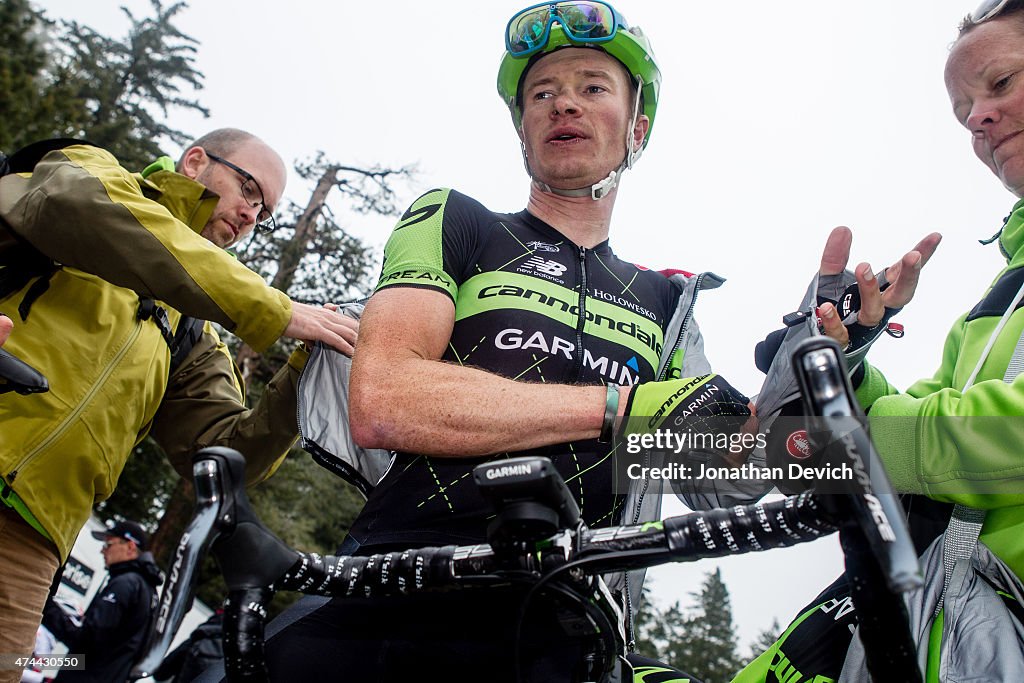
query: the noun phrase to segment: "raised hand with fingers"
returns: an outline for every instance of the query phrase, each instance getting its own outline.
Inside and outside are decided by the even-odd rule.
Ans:
[[[912,300],[918,283],[921,270],[930,258],[941,240],[941,234],[933,233],[926,236],[913,248],[892,265],[876,275],[868,263],[860,263],[852,273],[846,270],[852,242],[852,231],[845,227],[837,227],[831,233],[826,243],[820,263],[818,286],[818,312],[823,332],[844,346],[848,355],[867,348],[887,327],[889,320]]]

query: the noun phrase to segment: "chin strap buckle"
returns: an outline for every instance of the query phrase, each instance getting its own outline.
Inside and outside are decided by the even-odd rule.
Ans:
[[[599,200],[608,194],[616,185],[618,177],[618,171],[612,171],[605,179],[595,184],[591,188],[591,196],[594,201]]]

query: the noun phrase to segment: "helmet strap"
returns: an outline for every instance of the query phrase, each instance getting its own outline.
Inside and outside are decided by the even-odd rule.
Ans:
[[[626,168],[632,168],[635,163],[640,157],[645,146],[642,141],[640,147],[636,149],[633,137],[640,112],[640,107],[642,95],[643,81],[642,77],[637,76],[637,85],[631,121],[626,133]]]

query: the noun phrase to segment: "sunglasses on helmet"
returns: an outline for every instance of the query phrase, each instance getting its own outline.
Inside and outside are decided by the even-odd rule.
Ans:
[[[619,28],[630,29],[624,18],[611,5],[595,0],[581,0],[543,3],[526,8],[512,17],[506,28],[506,50],[514,57],[528,57],[542,50],[548,43],[552,24],[558,22],[566,36],[574,43],[599,43],[611,41]]]
[[[967,22],[970,25],[976,25],[994,18],[1010,5],[1021,5],[1015,0],[984,0],[977,8],[968,15]]]

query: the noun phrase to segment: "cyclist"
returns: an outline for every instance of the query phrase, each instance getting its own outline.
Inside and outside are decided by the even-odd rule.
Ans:
[[[484,542],[490,509],[474,486],[469,473],[481,460],[526,452],[552,456],[591,527],[648,520],[659,516],[659,488],[638,480],[630,493],[614,491],[610,438],[616,416],[653,415],[662,407],[680,405],[698,413],[749,416],[748,400],[711,371],[691,309],[698,292],[722,284],[716,276],[678,273],[670,278],[619,259],[608,244],[612,213],[622,177],[648,143],[657,109],[661,76],[646,36],[605,2],[587,0],[541,4],[519,12],[509,21],[497,87],[512,116],[531,183],[527,210],[512,214],[495,213],[453,189],[432,190],[415,201],[399,222],[385,247],[383,273],[362,318],[360,346],[352,367],[350,421],[357,443],[396,451],[392,466],[369,497],[343,548],[363,554],[411,546]],[[308,601],[272,625],[266,645],[272,678],[391,680],[425,675],[451,680],[512,679],[511,627],[522,593],[512,589],[383,600]],[[545,616],[532,614],[527,629],[532,680],[571,680],[579,653]],[[695,508],[743,498],[720,492],[694,492],[687,500]],[[639,597],[639,582],[629,586],[614,585],[628,613]],[[329,668],[314,654],[327,641],[335,663]]]
[[[348,353],[355,338],[355,325],[332,311],[292,302],[223,250],[261,224],[267,224],[285,186],[286,170],[279,156],[255,135],[221,128],[191,144],[177,164],[165,157],[136,176],[121,167],[109,152],[87,145],[74,145],[46,155],[30,173],[4,175],[0,181],[0,253],[40,254],[48,267],[41,273],[30,272],[13,292],[0,297],[0,310],[20,316],[4,347],[46,375],[51,391],[31,396],[0,395],[0,473],[3,477],[0,501],[0,652],[29,654],[51,582],[95,503],[109,496],[134,445],[151,432],[183,475],[190,473],[189,455],[196,448],[216,443],[233,444],[251,458],[249,474],[254,482],[269,475],[295,438],[295,382],[307,354],[298,349],[252,410],[247,410],[231,358],[211,326],[197,326],[193,348],[170,375],[172,338],[183,314],[220,323],[260,350],[281,336],[322,340]],[[6,260],[16,269],[33,259]],[[3,671],[0,681],[13,680],[14,672]]]
[[[899,394],[878,369],[865,364],[857,389],[858,399],[870,409],[872,436],[897,490],[927,495],[929,518],[938,502],[963,505],[952,516],[980,525],[980,537],[959,536],[957,521],[950,527],[951,533],[929,548],[924,563],[929,588],[918,605],[920,642],[929,681],[948,680],[996,681],[1019,680],[1024,676],[1024,612],[1021,608],[1024,572],[1024,501],[1019,484],[1024,392],[1017,359],[1024,351],[1024,286],[1024,200],[1018,201],[994,238],[1008,262],[973,309],[958,318],[947,336],[938,372]],[[946,62],[945,81],[956,118],[971,134],[975,154],[1017,198],[1024,198],[1024,139],[1019,135],[1024,115],[1024,1],[986,0],[962,22]],[[801,613],[776,644],[746,668],[735,681],[831,680],[858,676],[850,660],[843,669],[857,614],[849,609],[845,579],[840,578]],[[953,546],[952,539],[964,545],[974,565],[949,587],[958,600],[940,600],[944,583],[942,549]],[[862,298],[875,304],[868,326],[882,317],[886,294],[861,275],[871,269],[865,265],[858,267]],[[822,316],[826,332],[843,343],[849,337],[837,314]],[[832,254],[845,264],[849,240]],[[993,590],[983,599],[975,590],[984,584]],[[985,511],[974,517],[969,509]]]

